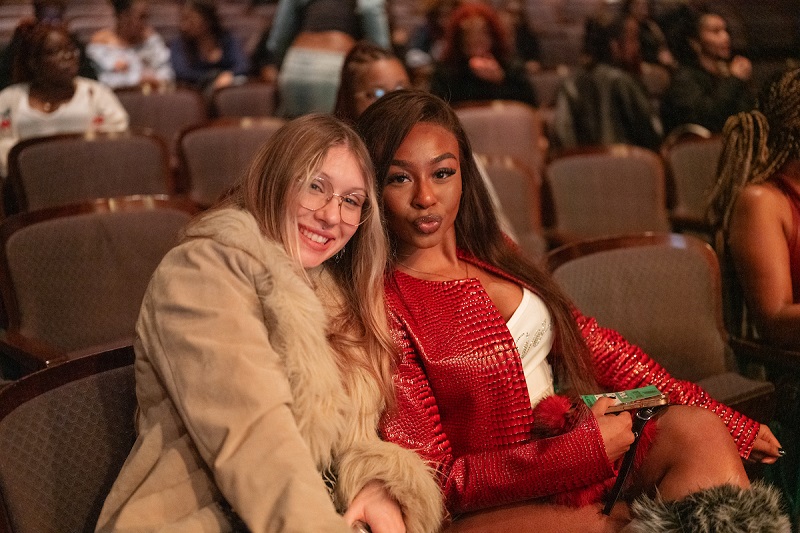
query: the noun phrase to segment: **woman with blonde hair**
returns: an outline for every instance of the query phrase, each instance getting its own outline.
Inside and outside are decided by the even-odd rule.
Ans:
[[[710,221],[719,232],[720,244],[730,256],[758,335],[779,345],[800,349],[800,69],[792,69],[783,73],[767,85],[759,99],[758,109],[739,113],[728,119],[723,132],[724,146],[720,161],[717,183],[712,194]]]
[[[351,527],[370,527],[375,533],[432,532],[438,528],[442,506],[439,491],[427,468],[412,452],[379,440],[376,430],[382,408],[393,403],[390,382],[393,347],[387,328],[381,288],[386,255],[385,239],[376,205],[373,172],[363,144],[350,128],[331,116],[310,115],[284,125],[261,149],[246,174],[223,201],[188,225],[181,243],[167,254],[151,280],[137,324],[136,375],[139,410],[137,441],[105,503],[97,531],[322,531],[349,531]]]

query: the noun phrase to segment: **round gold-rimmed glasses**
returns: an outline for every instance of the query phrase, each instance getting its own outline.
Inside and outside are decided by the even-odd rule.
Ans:
[[[370,213],[368,196],[355,192],[343,195],[338,194],[333,192],[333,187],[328,180],[323,177],[315,177],[301,190],[299,202],[302,207],[311,211],[316,211],[325,207],[335,197],[338,201],[341,222],[353,226],[358,226],[367,220]]]

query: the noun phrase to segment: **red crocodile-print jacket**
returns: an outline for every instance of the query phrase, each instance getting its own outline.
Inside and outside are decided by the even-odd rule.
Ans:
[[[616,474],[607,457],[597,424],[589,409],[581,406],[570,430],[557,436],[539,438],[532,436],[535,414],[531,407],[520,359],[507,325],[477,279],[439,282],[421,280],[396,271],[386,278],[386,293],[394,338],[402,350],[395,376],[397,408],[384,416],[380,428],[385,439],[416,451],[438,471],[448,511],[454,515],[483,508],[573,491],[602,482],[607,482]],[[593,356],[599,385],[606,390],[625,390],[653,384],[669,396],[671,403],[702,406],[717,414],[727,425],[743,457],[748,457],[760,426],[756,422],[713,400],[697,385],[675,379],[637,347],[625,341],[617,332],[599,327],[595,320],[575,312],[576,321]],[[460,251],[460,257],[514,282],[524,284]]]

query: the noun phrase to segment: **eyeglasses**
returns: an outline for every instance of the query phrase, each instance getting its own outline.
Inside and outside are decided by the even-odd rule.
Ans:
[[[343,223],[353,226],[357,226],[366,221],[370,212],[368,199],[365,195],[357,193],[351,193],[344,195],[333,193],[333,186],[324,177],[316,177],[301,191],[299,200],[302,207],[311,211],[317,211],[325,207],[335,196],[338,200],[340,217]],[[362,218],[362,213],[366,209],[367,215]]]
[[[404,89],[408,87],[403,84],[399,84],[393,88],[387,89],[381,87],[368,89],[360,93],[367,99],[373,101],[378,99],[382,97],[391,92]]]
[[[78,48],[73,47],[67,48],[62,48],[51,50],[44,50],[43,55],[47,57],[53,57],[60,60],[67,60],[77,58],[79,54]]]

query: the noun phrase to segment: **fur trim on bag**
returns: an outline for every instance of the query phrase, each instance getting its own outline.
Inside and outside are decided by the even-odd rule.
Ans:
[[[765,483],[757,481],[748,490],[732,485],[723,485],[695,492],[678,501],[664,501],[659,498],[640,497],[630,506],[634,519],[623,531],[627,533],[791,533],[791,528],[789,519],[783,507],[780,494],[777,489]]]

